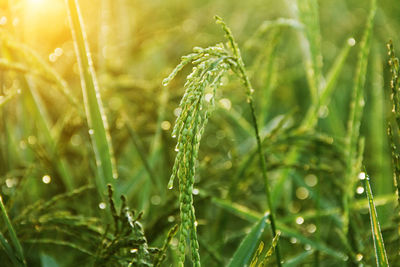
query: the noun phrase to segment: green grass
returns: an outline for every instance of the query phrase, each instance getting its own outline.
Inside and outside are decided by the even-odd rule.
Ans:
[[[394,50],[399,46],[400,9],[393,0],[379,1],[328,1],[308,0],[286,1],[175,1],[46,0],[38,1],[17,0],[0,3],[0,187],[2,219],[0,223],[0,261],[2,266],[194,266],[395,266],[399,262],[400,182],[400,108],[399,85],[400,64]]]

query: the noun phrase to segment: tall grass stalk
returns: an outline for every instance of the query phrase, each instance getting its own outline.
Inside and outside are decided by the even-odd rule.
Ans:
[[[110,135],[108,131],[108,125],[107,120],[103,106],[99,89],[92,61],[85,31],[77,0],[66,0],[70,24],[80,71],[82,89],[83,93],[86,113],[89,129],[89,133],[91,138],[96,160],[98,179],[96,179],[100,195],[104,198],[104,193],[106,189],[106,183],[114,184],[114,180],[118,178],[118,174],[116,169]]]
[[[346,235],[348,233],[349,225],[350,208],[349,204],[354,194],[354,187],[357,175],[360,170],[355,168],[354,169],[359,139],[359,132],[364,104],[364,90],[367,73],[368,58],[369,56],[371,43],[372,29],[374,24],[374,20],[377,8],[376,0],[372,0],[371,3],[370,11],[362,40],[360,44],[360,50],[358,56],[357,68],[356,72],[354,88],[353,88],[350,106],[350,112],[347,126],[346,143],[346,173],[344,186],[343,203],[344,212],[343,217],[343,231]]]
[[[253,97],[254,90],[252,86],[246,71],[244,63],[238,45],[235,40],[231,31],[220,17],[216,16],[217,23],[222,25],[223,30],[225,31],[226,37],[229,40],[232,51],[237,63],[237,67],[239,72],[239,77],[241,78],[244,85],[246,87],[247,101],[250,107],[251,115],[257,143],[259,159],[260,160],[262,176],[264,181],[265,186],[265,190],[267,201],[268,206],[270,210],[270,216],[272,236],[276,236],[276,232],[275,213],[272,205],[269,182],[267,175],[267,171],[265,162],[265,158],[260,136],[259,131],[256,115],[255,107]],[[277,266],[281,266],[281,261],[278,243],[276,246],[276,252]]]

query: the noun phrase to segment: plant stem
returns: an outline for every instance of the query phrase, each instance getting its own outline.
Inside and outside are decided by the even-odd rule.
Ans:
[[[269,217],[271,222],[271,226],[272,236],[275,237],[276,235],[276,226],[274,212],[272,205],[271,196],[269,187],[269,183],[266,169],[265,158],[261,142],[257,120],[256,115],[254,101],[252,95],[254,91],[249,78],[246,72],[245,66],[243,60],[241,56],[240,50],[235,40],[231,31],[219,16],[215,16],[217,23],[222,25],[222,27],[226,34],[226,36],[229,41],[232,51],[237,63],[237,67],[239,71],[239,75],[243,82],[247,90],[247,101],[249,104],[251,112],[253,127],[254,127],[258,150],[259,158],[261,163],[262,173],[263,179],[265,183],[265,190],[267,201],[268,208],[270,209],[270,213]],[[276,253],[277,265],[278,267],[282,266],[281,264],[281,260],[278,243],[276,246]]]

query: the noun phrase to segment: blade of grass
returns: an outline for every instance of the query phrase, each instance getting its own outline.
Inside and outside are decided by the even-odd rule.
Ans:
[[[10,220],[3,202],[2,196],[0,196],[0,210],[3,218],[5,222],[10,235],[11,243],[15,251],[17,257],[19,261],[19,265],[26,266],[26,262],[23,251],[22,247],[18,239],[15,231]]]
[[[302,38],[301,44],[302,42],[304,47],[305,46],[303,55],[304,54],[306,61],[306,72],[310,88],[312,104],[316,104],[318,100],[319,92],[321,88],[323,78],[322,71],[323,62],[322,61],[321,45],[320,22],[319,24],[318,5],[317,0],[297,0],[298,8],[298,15],[301,21],[304,25],[304,32],[306,38]]]
[[[70,24],[77,58],[80,70],[81,82],[89,130],[95,155],[98,177],[96,184],[97,184],[100,195],[104,198],[107,183],[114,184],[114,180],[118,178],[118,174],[115,165],[115,161],[112,148],[110,135],[108,131],[108,125],[107,120],[103,106],[90,52],[85,33],[82,19],[77,0],[66,0]]]
[[[347,259],[347,256],[341,252],[331,248],[326,245],[321,241],[310,239],[301,234],[296,231],[285,225],[279,220],[276,225],[277,229],[281,231],[283,236],[292,237],[296,238],[300,243],[307,244],[313,248],[318,250],[337,259],[344,261]],[[260,213],[248,209],[248,208],[238,204],[227,201],[221,200],[216,198],[212,198],[212,202],[213,202],[222,208],[232,213],[241,218],[254,223],[259,221],[262,216]]]
[[[7,255],[15,267],[16,266],[20,266],[20,263],[13,250],[6,239],[0,231],[0,242],[2,245]]]
[[[357,146],[359,141],[360,127],[364,104],[364,90],[367,72],[368,58],[369,58],[372,30],[374,24],[374,20],[377,8],[376,0],[372,0],[371,3],[370,11],[366,26],[360,46],[360,50],[358,56],[357,68],[354,87],[352,93],[350,108],[350,113],[347,126],[346,143],[346,166],[345,183],[343,198],[343,227],[344,233],[348,234],[349,222],[349,214],[350,210],[349,206],[350,200],[354,194],[353,186],[354,184],[354,179],[357,175],[356,171],[354,167],[357,153]]]
[[[254,89],[246,72],[246,70],[241,54],[239,47],[235,40],[231,31],[220,17],[215,16],[216,22],[221,25],[231,46],[232,52],[237,61],[239,74],[245,87],[246,87],[247,102],[250,108],[253,126],[257,143],[259,159],[260,160],[262,176],[264,181],[265,191],[267,202],[268,207],[270,210],[271,231],[273,236],[276,236],[275,216],[275,212],[272,203],[270,189],[270,182],[269,182],[266,168],[265,157],[261,141],[258,124],[256,116],[255,106],[253,98]],[[279,248],[278,243],[276,246],[276,250],[277,266],[280,267],[281,263]]]
[[[269,212],[261,218],[257,224],[253,227],[251,231],[243,240],[234,254],[231,260],[228,265],[228,267],[238,267],[247,266],[250,261],[260,239],[266,225],[266,221],[269,216]]]
[[[371,223],[371,228],[373,239],[375,251],[376,261],[378,267],[382,267],[389,266],[383,239],[377,214],[376,209],[374,202],[372,191],[370,184],[370,180],[369,176],[365,174],[359,177],[362,179],[364,184],[366,194],[368,199],[370,219]]]

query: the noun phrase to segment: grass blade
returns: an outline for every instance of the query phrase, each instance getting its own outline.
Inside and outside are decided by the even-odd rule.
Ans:
[[[368,200],[370,217],[371,225],[371,230],[372,232],[375,251],[376,261],[378,267],[382,267],[389,266],[383,239],[377,214],[369,179],[368,175],[361,173],[364,175],[360,175],[360,179],[363,179],[364,185]]]
[[[344,191],[343,198],[343,207],[344,209],[343,224],[344,233],[347,234],[349,225],[349,203],[353,193],[353,189],[354,181],[353,177],[356,177],[357,175],[354,165],[356,159],[360,128],[364,104],[364,90],[367,73],[368,57],[369,57],[372,31],[375,15],[377,9],[376,0],[371,0],[371,7],[365,31],[360,46],[360,51],[358,57],[357,70],[355,80],[350,106],[350,113],[347,126],[346,144],[347,162],[345,184],[347,185]]]
[[[82,87],[89,130],[96,159],[97,171],[99,178],[97,183],[100,194],[103,198],[107,183],[114,183],[113,180],[118,178],[111,142],[111,138],[108,129],[107,119],[103,107],[99,89],[87,41],[82,19],[77,0],[66,0],[68,11],[70,24],[74,41],[75,48],[80,70],[81,82]]]
[[[252,229],[250,233],[245,237],[234,254],[231,260],[228,265],[230,267],[238,267],[247,266],[252,257],[266,225],[266,221],[269,215],[267,212]]]
[[[1,213],[6,224],[7,230],[8,230],[10,235],[11,243],[15,251],[17,258],[18,256],[19,265],[26,266],[26,263],[22,247],[18,239],[15,231],[8,216],[6,209],[3,202],[2,196],[0,196],[0,207]]]

